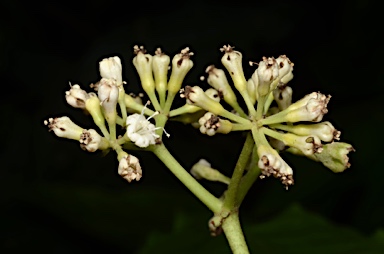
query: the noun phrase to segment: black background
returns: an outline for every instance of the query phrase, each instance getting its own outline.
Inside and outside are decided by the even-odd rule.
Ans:
[[[2,235],[0,245],[7,252],[39,250],[45,253],[84,253],[99,250],[115,253],[127,253],[141,250],[150,232],[170,232],[174,218],[183,213],[199,215],[201,224],[197,230],[190,229],[191,234],[207,235],[206,222],[211,215],[153,155],[144,153],[137,153],[145,174],[140,182],[128,184],[117,175],[117,163],[115,154],[89,154],[82,151],[75,142],[59,139],[47,131],[42,121],[48,117],[67,115],[80,125],[89,128],[93,127],[89,117],[67,105],[64,96],[69,81],[88,89],[89,83],[99,80],[98,63],[102,58],[116,55],[121,56],[124,68],[123,77],[127,82],[126,91],[139,92],[138,79],[131,62],[133,45],[143,45],[152,53],[160,45],[171,57],[187,45],[194,53],[194,67],[187,76],[186,84],[209,87],[198,79],[210,63],[219,66],[221,55],[219,48],[226,44],[234,45],[243,54],[245,66],[248,61],[259,61],[262,56],[278,56],[285,53],[295,64],[294,69],[295,78],[289,83],[293,87],[295,100],[313,91],[332,95],[326,120],[330,120],[342,133],[342,141],[352,143],[357,152],[350,155],[352,167],[342,174],[334,174],[316,163],[292,156],[285,157],[295,171],[296,184],[287,193],[277,181],[270,179],[258,182],[248,195],[242,209],[244,223],[260,222],[272,218],[293,203],[298,203],[306,209],[322,216],[336,225],[349,227],[368,237],[384,226],[383,171],[381,145],[383,141],[382,127],[384,123],[382,99],[383,83],[382,13],[376,1],[251,1],[223,1],[199,0],[192,2],[141,1],[127,2],[94,0],[90,1],[59,1],[51,2],[3,1],[0,28],[0,68],[2,80],[1,113],[1,167],[0,186],[2,207],[0,212]],[[172,137],[164,142],[187,169],[203,156],[214,166],[229,176],[236,161],[243,139],[239,133],[209,138],[201,135],[191,127],[171,122],[166,128]],[[218,184],[203,182],[205,186],[216,194],[220,194],[224,187]],[[255,69],[244,67],[248,78]]]

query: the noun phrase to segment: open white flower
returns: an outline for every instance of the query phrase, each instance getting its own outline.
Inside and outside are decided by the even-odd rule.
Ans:
[[[160,113],[156,112],[152,115],[147,118],[144,117],[144,108],[140,114],[136,113],[128,116],[126,121],[127,127],[127,134],[128,138],[138,146],[142,148],[149,147],[147,146],[156,144],[156,141],[160,136],[154,132],[161,127],[155,127],[149,120]],[[164,133],[169,137],[170,136],[164,129]]]

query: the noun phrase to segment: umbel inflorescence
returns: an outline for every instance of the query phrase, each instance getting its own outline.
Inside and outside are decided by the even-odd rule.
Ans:
[[[142,88],[150,100],[143,105],[141,97],[125,92],[121,61],[117,56],[104,59],[99,63],[101,79],[90,87],[96,92],[87,92],[78,85],[71,85],[65,96],[67,103],[76,108],[81,108],[89,113],[99,130],[82,128],[74,123],[66,116],[47,119],[45,123],[57,136],[79,141],[81,148],[90,152],[111,149],[115,151],[119,162],[118,173],[129,182],[141,179],[142,171],[138,158],[132,155],[130,151],[141,149],[151,151],[157,146],[161,145],[163,133],[170,137],[163,128],[168,120],[174,120],[195,126],[204,134],[212,136],[217,133],[226,134],[232,131],[251,132],[256,148],[250,161],[257,161],[251,166],[260,168],[260,178],[272,176],[279,179],[287,187],[294,184],[293,171],[280,155],[283,151],[305,156],[322,164],[335,172],[341,172],[350,166],[347,154],[354,149],[350,144],[339,142],[340,134],[329,121],[321,121],[327,112],[327,105],[331,97],[315,91],[292,104],[292,89],[288,84],[293,78],[293,63],[284,55],[277,58],[265,57],[258,63],[250,62],[251,66],[257,64],[257,68],[248,80],[244,76],[242,54],[229,45],[222,48],[223,56],[221,61],[227,72],[212,65],[206,68],[207,81],[211,88],[205,91],[198,86],[182,86],[183,80],[193,65],[189,48],[184,49],[172,59],[158,48],[153,55],[147,53],[144,47],[135,46],[133,64],[139,75]],[[211,168],[209,163],[204,160],[194,166],[191,172],[196,178],[204,178],[230,184],[230,179]],[[179,94],[187,100],[184,106],[173,109],[171,104]],[[246,109],[241,108],[238,100],[243,100]],[[237,98],[234,88],[240,93],[241,99]],[[232,79],[233,87],[227,79],[227,74]],[[225,100],[225,105],[221,104],[221,100]],[[117,133],[121,128],[125,131]]]

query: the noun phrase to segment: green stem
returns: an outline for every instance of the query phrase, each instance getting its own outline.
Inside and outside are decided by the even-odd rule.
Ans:
[[[233,254],[249,254],[249,251],[242,230],[239,219],[238,212],[239,211],[233,211],[224,221],[222,227],[229,244]]]
[[[233,173],[230,184],[229,184],[227,192],[226,191],[223,207],[230,210],[234,210],[237,206],[238,208],[237,199],[238,191],[240,182],[243,176],[244,170],[247,164],[250,155],[251,155],[254,143],[251,133],[248,133],[247,137],[244,144],[243,148],[240,154],[234,170]]]
[[[176,94],[172,93],[168,91],[167,98],[165,104],[163,108],[163,113],[167,115],[167,113],[168,115],[171,108],[172,104]]]
[[[257,146],[254,146],[253,150],[250,164],[247,172],[242,179],[239,187],[238,192],[237,200],[239,207],[249,190],[258,178],[261,172],[260,168],[257,166],[259,158],[257,154]]]
[[[222,206],[222,202],[208,191],[193,178],[177,161],[170,153],[164,145],[165,144],[157,145],[151,150],[170,170],[189,190],[209,208],[212,212],[216,213],[220,212]]]

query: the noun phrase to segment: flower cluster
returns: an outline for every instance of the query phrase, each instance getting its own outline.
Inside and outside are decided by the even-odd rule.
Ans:
[[[50,118],[43,123],[58,136],[79,141],[81,148],[90,152],[111,149],[116,151],[119,163],[118,174],[128,181],[139,180],[142,176],[142,170],[138,159],[122,149],[136,149],[151,150],[151,146],[162,144],[161,137],[163,133],[169,138],[169,133],[164,130],[164,126],[169,116],[173,100],[180,90],[184,77],[194,64],[190,59],[193,54],[188,47],[184,49],[172,59],[172,71],[168,81],[168,72],[170,68],[170,57],[164,54],[159,47],[153,56],[147,53],[143,46],[135,46],[133,64],[139,75],[142,87],[149,99],[148,103],[142,104],[141,97],[126,93],[122,76],[123,69],[120,58],[116,56],[103,59],[99,64],[99,70],[101,79],[90,86],[96,92],[86,92],[78,84],[70,85],[70,89],[65,92],[65,98],[69,105],[84,110],[92,116],[94,122],[102,134],[93,129],[84,129],[76,124],[67,116]],[[184,108],[178,110],[179,113],[201,111],[199,107],[185,105]],[[210,98],[218,99],[217,90],[212,89],[206,92]],[[147,108],[149,104],[153,104],[154,110]],[[124,133],[116,133],[121,129],[125,129]],[[156,123],[150,122],[152,118]],[[178,114],[175,110],[174,116]]]
[[[257,160],[257,163],[250,163],[260,168],[261,172],[260,178],[271,176],[279,178],[286,188],[294,183],[292,168],[280,156],[280,152],[288,152],[305,156],[316,161],[320,161],[334,172],[341,172],[350,166],[347,155],[353,148],[350,144],[339,142],[340,134],[330,122],[321,122],[324,115],[328,112],[327,107],[330,97],[315,91],[298,101],[292,104],[292,89],[287,83],[293,79],[293,64],[287,56],[283,55],[277,58],[271,57],[263,57],[252,76],[247,81],[244,75],[242,64],[242,54],[229,45],[220,49],[224,54],[221,61],[231,77],[234,86],[240,94],[247,107],[246,112],[241,108],[224,71],[211,65],[206,69],[208,84],[215,88],[224,100],[233,110],[229,111],[222,106],[219,101],[212,100],[197,86],[184,88],[183,94],[188,104],[200,107],[208,112],[197,121],[201,132],[210,136],[220,133],[227,133],[231,131],[242,131],[247,130],[251,131],[257,149],[251,160]],[[256,63],[250,62],[251,67]]]
[[[340,134],[329,121],[322,122],[324,115],[328,112],[327,107],[330,97],[319,92],[310,93],[300,100],[292,104],[292,89],[288,84],[293,78],[293,64],[287,56],[265,57],[258,63],[250,62],[251,66],[257,63],[257,68],[248,80],[244,76],[242,54],[229,45],[222,48],[223,55],[221,61],[232,81],[231,85],[224,70],[211,65],[206,68],[207,82],[212,88],[205,91],[198,86],[182,86],[184,79],[194,64],[190,58],[194,55],[187,47],[171,58],[158,48],[153,55],[147,53],[143,46],[135,46],[133,64],[137,71],[143,89],[150,101],[143,106],[141,98],[125,92],[121,61],[117,56],[103,59],[99,65],[101,79],[90,87],[96,92],[87,92],[78,85],[71,85],[65,96],[67,103],[74,107],[83,109],[91,115],[101,134],[93,129],[86,130],[75,124],[67,117],[50,118],[44,122],[57,136],[79,141],[81,148],[90,152],[109,149],[115,149],[119,163],[118,173],[129,182],[141,179],[142,171],[138,158],[122,150],[131,148],[149,150],[162,143],[162,134],[170,135],[163,129],[168,120],[178,121],[198,127],[202,133],[212,136],[217,133],[226,134],[232,131],[247,131],[252,133],[255,147],[250,164],[261,169],[260,179],[271,176],[279,179],[287,187],[294,184],[293,169],[279,156],[283,151],[305,156],[316,161],[320,161],[334,172],[341,172],[350,166],[347,155],[354,150],[350,144],[339,142]],[[228,183],[228,179],[205,163],[201,163],[193,168],[192,173],[196,178],[216,179]],[[178,93],[186,100],[186,104],[173,110],[172,103]],[[242,108],[232,87],[238,91],[246,107]],[[126,131],[120,135],[116,132],[122,128]],[[153,105],[153,110],[146,106]],[[221,104],[222,99],[226,105]]]

